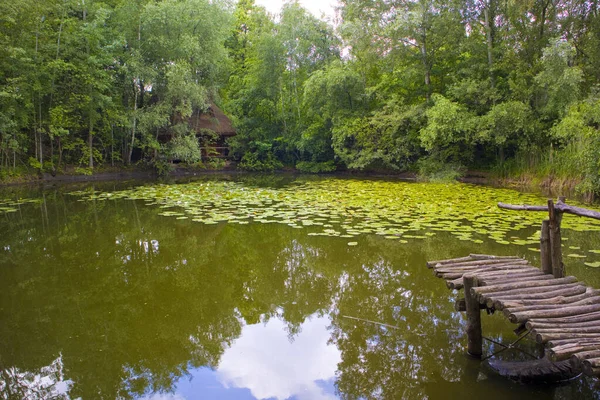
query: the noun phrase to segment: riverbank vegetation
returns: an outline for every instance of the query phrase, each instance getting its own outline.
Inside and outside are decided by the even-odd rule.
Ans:
[[[211,102],[219,104],[232,118],[238,134],[230,140],[231,156],[247,170],[272,170],[287,166],[307,172],[329,172],[337,169],[415,171],[422,176],[442,179],[459,176],[466,168],[493,171],[498,177],[576,185],[581,192],[600,193],[600,16],[597,2],[580,0],[406,0],[385,1],[341,0],[335,22],[318,19],[295,2],[287,2],[276,17],[248,0],[233,5],[224,1],[191,0],[135,1],[17,0],[0,4],[0,160],[2,175],[14,174],[25,167],[53,172],[70,163],[89,173],[100,164],[129,164],[138,160],[160,166],[182,147],[194,162],[201,158],[195,134],[184,121],[196,110],[206,110]],[[168,130],[177,140],[161,144],[158,133]]]

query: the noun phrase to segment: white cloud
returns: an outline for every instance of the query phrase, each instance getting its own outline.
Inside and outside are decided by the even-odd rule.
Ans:
[[[248,388],[257,399],[273,398],[281,400],[294,396],[300,400],[306,399],[325,400],[335,399],[334,395],[325,391],[316,381],[329,381],[334,378],[337,365],[341,359],[339,351],[334,345],[328,345],[329,334],[326,328],[329,322],[326,318],[314,318],[301,324],[301,332],[294,339],[293,344],[289,341],[284,323],[279,320],[271,320],[265,325],[244,326],[241,337],[223,354],[217,373],[218,379],[225,387]]]

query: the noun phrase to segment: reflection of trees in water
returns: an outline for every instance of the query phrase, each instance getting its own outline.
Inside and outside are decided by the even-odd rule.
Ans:
[[[72,382],[64,380],[64,368],[61,355],[47,366],[45,366],[35,371],[21,371],[15,367],[6,368],[0,361],[0,398],[7,399],[52,399],[59,400],[68,398],[68,389]]]
[[[179,378],[198,366],[218,367],[223,351],[241,334],[242,326],[278,318],[284,321],[291,341],[308,315],[332,314],[331,341],[340,349],[342,360],[338,367],[336,387],[344,398],[450,398],[451,394],[464,395],[467,387],[479,396],[487,390],[507,396],[506,383],[481,382],[468,386],[464,381],[475,382],[479,370],[463,357],[464,336],[460,318],[446,299],[453,297],[424,267],[424,260],[469,253],[473,246],[442,235],[413,246],[400,246],[395,242],[372,236],[361,237],[359,246],[350,248],[339,238],[305,236],[306,232],[272,224],[230,225],[205,225],[158,216],[155,209],[133,201],[78,202],[72,197],[49,191],[39,204],[22,206],[19,212],[0,217],[0,232],[12,232],[0,238],[0,359],[4,364],[3,374],[13,371],[38,371],[62,356],[64,380],[72,380],[70,396],[86,398],[130,398],[153,392],[171,391]],[[568,389],[586,398],[593,398],[593,384],[587,383]],[[399,330],[348,319],[344,315],[397,325]],[[505,254],[487,243],[479,248],[480,252]],[[24,381],[21,374],[11,380]]]
[[[130,201],[76,202],[68,196],[52,195],[40,206],[23,207],[23,212],[8,216],[0,222],[0,229],[12,229],[10,236],[2,239],[0,255],[0,335],[0,354],[6,365],[32,371],[48,364],[62,351],[67,379],[74,381],[70,393],[71,397],[96,398],[133,397],[156,391],[170,391],[177,380],[192,368],[203,366],[217,367],[222,353],[240,334],[242,323],[253,323],[273,317],[284,318],[288,325],[289,335],[293,336],[307,316],[329,306],[331,297],[330,281],[313,270],[315,251],[295,241],[291,230],[257,225],[238,227],[224,224],[209,226],[157,216],[155,210]]]
[[[422,266],[422,260],[409,252],[383,257],[376,246],[364,249],[360,262],[348,273],[337,300],[337,309],[334,313],[332,339],[342,353],[342,361],[339,366],[336,385],[341,396],[347,398],[425,398],[421,384],[436,378],[441,373],[444,380],[458,380],[461,371],[460,367],[453,365],[451,361],[461,349],[455,344],[447,343],[448,332],[457,332],[460,328],[459,320],[451,317],[449,309],[442,320],[438,317],[443,314],[432,310],[448,306],[437,302],[438,297],[432,295],[430,285],[414,274],[416,268],[398,268],[398,262],[417,262]],[[399,327],[396,329],[347,318],[345,316],[380,322]]]

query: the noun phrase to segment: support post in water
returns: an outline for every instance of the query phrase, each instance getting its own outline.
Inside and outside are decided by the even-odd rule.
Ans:
[[[477,358],[481,358],[483,351],[483,344],[480,307],[479,301],[475,298],[475,294],[471,292],[471,288],[478,286],[477,278],[473,275],[468,274],[463,276],[467,321],[467,325],[466,329],[468,341],[467,347],[467,351],[470,356]]]
[[[540,247],[541,269],[543,273],[549,274],[553,274],[551,255],[550,238],[549,224],[549,220],[543,220],[541,228]]]
[[[560,278],[564,277],[564,266],[562,260],[561,237],[560,226],[562,218],[562,213],[556,209],[552,200],[548,200],[549,225],[550,252],[551,256],[552,272],[555,278]],[[563,198],[559,198],[558,203],[564,203]]]

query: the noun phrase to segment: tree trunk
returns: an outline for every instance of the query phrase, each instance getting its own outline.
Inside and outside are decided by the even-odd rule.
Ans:
[[[493,69],[493,39],[492,28],[490,19],[489,10],[492,0],[489,0],[486,5],[484,9],[484,15],[486,35],[487,47],[488,65],[490,81],[491,88],[495,88],[495,79]]]

